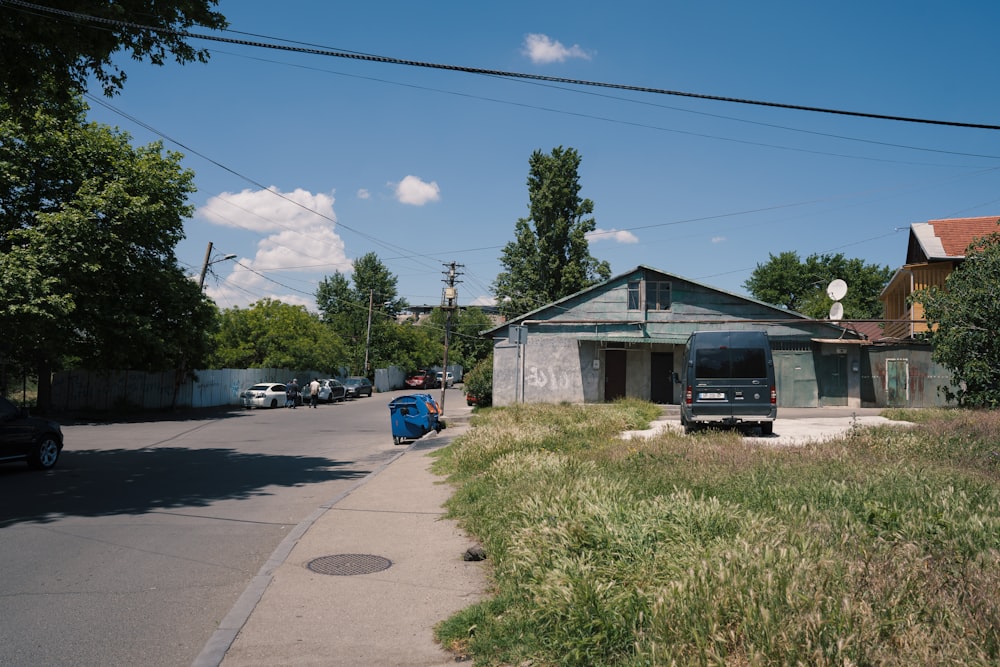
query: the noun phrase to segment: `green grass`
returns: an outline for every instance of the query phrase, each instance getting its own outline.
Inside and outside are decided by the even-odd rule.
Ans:
[[[608,405],[533,405],[482,410],[474,418],[474,428],[443,451],[435,465],[457,486],[448,511],[487,549],[493,586],[490,596],[439,625],[438,637],[446,646],[473,657],[476,665],[886,665],[943,664],[988,665],[1000,663],[1000,457],[1000,415],[988,412],[932,411],[913,428],[854,429],[843,439],[787,449],[755,445],[732,433],[676,434],[624,441],[616,434],[642,427],[659,413],[654,405],[630,400]]]

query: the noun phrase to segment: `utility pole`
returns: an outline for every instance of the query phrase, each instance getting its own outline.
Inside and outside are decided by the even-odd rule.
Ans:
[[[371,331],[374,289],[370,289],[370,294],[368,314],[365,352],[364,367],[364,374],[367,378],[369,369],[369,354]]]
[[[443,291],[441,308],[446,312],[446,318],[442,380],[440,408],[442,417],[445,411],[445,397],[447,385],[448,363],[448,356],[450,340],[450,327],[453,314],[457,307],[457,292],[456,288],[457,276],[462,274],[457,270],[465,266],[452,262],[444,265],[447,269],[444,273],[446,286]]]

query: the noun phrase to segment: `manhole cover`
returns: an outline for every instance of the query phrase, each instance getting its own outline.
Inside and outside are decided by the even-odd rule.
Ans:
[[[381,571],[389,568],[393,564],[390,560],[380,556],[365,554],[339,554],[316,558],[309,562],[307,566],[312,571],[323,574],[345,576],[367,574]]]

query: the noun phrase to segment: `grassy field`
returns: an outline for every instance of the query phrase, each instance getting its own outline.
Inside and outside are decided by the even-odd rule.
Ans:
[[[484,410],[474,415],[474,428],[440,453],[435,465],[457,487],[448,510],[487,551],[493,587],[490,596],[439,625],[438,639],[457,652],[472,656],[476,665],[997,665],[1000,659],[1000,412],[935,411],[886,415],[918,422],[914,428],[853,429],[845,438],[821,444],[781,448],[749,444],[737,434],[709,432],[692,437],[668,432],[651,439],[619,440],[618,432],[643,427],[660,412],[655,405],[631,400],[608,405],[532,405]]]

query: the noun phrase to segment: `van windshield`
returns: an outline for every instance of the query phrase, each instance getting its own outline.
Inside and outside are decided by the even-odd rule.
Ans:
[[[722,347],[720,348],[701,348],[697,350],[695,365],[695,377],[700,378],[714,379],[737,378],[762,378],[767,376],[766,358],[764,349],[759,347],[749,348],[736,348]]]

